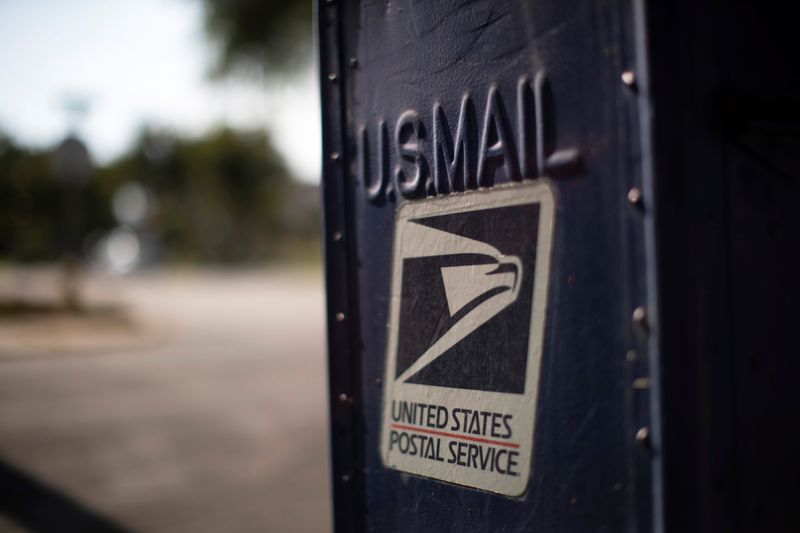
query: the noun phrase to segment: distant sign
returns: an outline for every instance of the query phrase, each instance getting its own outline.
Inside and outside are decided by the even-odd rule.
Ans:
[[[390,468],[513,497],[523,493],[530,477],[539,375],[541,363],[554,215],[554,196],[548,184],[540,180],[534,183],[515,184],[402,204],[397,213],[381,446],[383,461]]]

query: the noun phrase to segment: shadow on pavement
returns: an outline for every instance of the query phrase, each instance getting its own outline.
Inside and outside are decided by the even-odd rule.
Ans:
[[[127,318],[124,307],[117,305],[100,305],[94,304],[90,306],[81,306],[74,309],[62,304],[26,301],[22,299],[4,299],[0,298],[0,318],[43,317],[61,315],[90,316],[107,316],[119,318]]]
[[[0,458],[0,515],[8,519],[29,531],[46,533],[53,532],[85,532],[89,533],[100,532],[116,533],[129,531],[76,501],[52,488],[47,486],[11,465]]]

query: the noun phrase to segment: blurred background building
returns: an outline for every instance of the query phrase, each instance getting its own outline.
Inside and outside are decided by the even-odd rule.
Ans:
[[[319,193],[320,135],[309,1],[212,0],[26,1],[0,3],[0,291],[0,531],[321,531],[329,528]]]

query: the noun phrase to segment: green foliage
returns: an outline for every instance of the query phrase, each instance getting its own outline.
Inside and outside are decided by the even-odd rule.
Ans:
[[[31,154],[16,146],[10,140],[4,139],[0,151],[0,255],[13,255],[24,260],[33,260],[45,256],[48,251],[56,247],[58,242],[55,225],[51,223],[43,224],[36,222],[49,219],[58,206],[58,193],[55,182],[50,175],[47,158],[40,154]]]
[[[299,62],[308,58],[311,50],[312,38],[311,24],[312,0],[203,0],[205,8],[205,23],[207,32],[220,48],[215,73],[224,74],[238,70],[263,71],[271,69],[288,70]]]
[[[62,184],[55,179],[53,157],[49,152],[33,151],[22,148],[0,133],[0,257],[23,261],[53,260],[59,256],[64,239],[62,217],[64,210]],[[98,191],[90,185],[85,192],[89,204],[83,206],[81,217],[95,227],[109,226],[111,219],[110,212],[98,199]]]
[[[166,260],[212,262],[242,262],[283,257],[287,250],[317,249],[319,224],[318,189],[293,183],[282,160],[272,147],[266,133],[220,129],[200,138],[190,139],[145,130],[128,154],[104,168],[96,169],[86,188],[81,208],[84,235],[97,235],[116,225],[111,210],[113,195],[125,184],[136,182],[145,187],[156,201],[152,216],[140,229],[152,234],[161,245]],[[0,257],[19,261],[52,260],[60,256],[59,229],[62,211],[62,185],[53,177],[52,160],[50,153],[26,151],[0,135]]]
[[[235,262],[275,257],[287,241],[314,237],[299,234],[285,222],[284,200],[296,186],[291,182],[287,169],[263,132],[242,133],[227,129],[221,129],[199,139],[183,139],[159,133],[145,132],[130,154],[102,171],[100,176],[106,187],[117,187],[128,181],[138,181],[154,194],[158,207],[152,223],[163,241],[170,258],[181,260]]]

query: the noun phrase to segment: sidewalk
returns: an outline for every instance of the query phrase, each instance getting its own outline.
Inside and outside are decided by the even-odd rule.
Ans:
[[[124,530],[176,532],[325,531],[330,528],[322,283],[320,272],[254,271],[184,271],[143,274],[125,278],[92,277],[86,289],[91,311],[80,317],[57,312],[0,315],[0,490],[3,478],[51,490],[74,507]],[[0,269],[0,300],[9,300],[15,290],[25,290],[46,305],[54,273],[46,269],[20,275]],[[0,532],[26,520],[24,512],[0,506]]]

